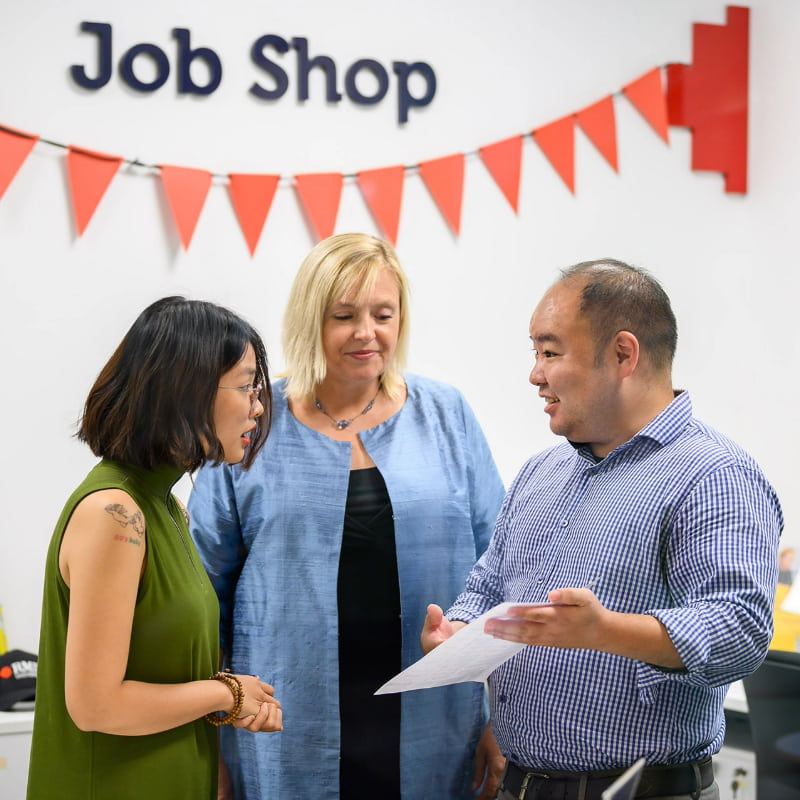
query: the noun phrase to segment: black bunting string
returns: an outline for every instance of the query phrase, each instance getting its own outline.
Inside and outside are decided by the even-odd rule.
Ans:
[[[162,168],[159,164],[146,163],[137,158],[129,158],[121,157],[121,163],[133,167],[157,172]],[[69,145],[43,137],[39,137],[38,142],[65,150],[70,149]],[[0,130],[8,133],[26,138],[33,138],[29,135],[0,123]],[[466,158],[474,158],[480,155],[480,147],[471,150],[459,152]],[[533,134],[528,132],[509,135],[503,138],[513,138],[519,136],[524,140],[533,140]],[[420,163],[403,166],[407,174],[414,174],[419,171]],[[210,172],[213,178],[219,181],[224,181],[228,179],[228,174]],[[358,176],[357,172],[341,173],[345,180],[355,180]],[[610,97],[620,97],[624,95],[622,89],[605,96]],[[98,158],[103,156],[95,151],[85,150]],[[72,147],[79,150],[84,149],[73,145]],[[287,176],[281,176],[282,179]]]

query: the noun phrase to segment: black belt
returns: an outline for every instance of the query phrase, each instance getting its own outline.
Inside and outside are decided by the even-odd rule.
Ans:
[[[585,800],[601,800],[601,794],[625,770],[612,770],[588,772],[565,772],[521,767],[509,761],[501,784],[502,788],[521,800],[577,800],[581,786],[585,784]],[[636,798],[644,798],[696,794],[713,783],[714,779],[711,757],[703,761],[667,766],[650,766],[643,770]]]

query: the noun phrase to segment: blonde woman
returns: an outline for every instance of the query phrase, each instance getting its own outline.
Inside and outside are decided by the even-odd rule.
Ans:
[[[397,695],[372,696],[382,683],[420,657],[419,632],[432,594],[448,604],[456,597],[471,566],[486,547],[505,491],[483,434],[463,396],[449,385],[404,373],[408,334],[408,286],[395,252],[386,242],[364,234],[341,234],[322,241],[306,256],[292,287],[284,320],[285,377],[274,385],[274,422],[267,444],[249,471],[214,466],[200,470],[190,501],[193,534],[223,608],[221,640],[234,670],[252,670],[277,688],[287,720],[281,738],[226,736],[222,744],[241,798],[267,800],[278,797],[372,798],[462,800],[483,784],[482,797],[493,797],[503,762],[487,729],[481,685],[466,684]]]

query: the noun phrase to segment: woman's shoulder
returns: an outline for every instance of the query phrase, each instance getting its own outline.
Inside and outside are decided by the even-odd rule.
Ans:
[[[274,428],[279,427],[289,413],[289,405],[286,393],[287,381],[287,377],[282,377],[271,381],[272,423]]]
[[[96,515],[104,519],[108,516],[113,517],[120,515],[141,515],[140,505],[141,501],[140,492],[136,491],[135,484],[131,479],[133,468],[126,464],[108,459],[101,459],[89,472],[73,494],[75,511],[90,515]]]
[[[271,386],[274,393],[279,393],[279,396],[284,396],[285,387],[287,383],[287,377],[280,377],[271,381]]]
[[[131,493],[126,491],[128,475],[122,464],[110,460],[102,459],[93,466],[71,493],[65,506],[72,508],[94,496],[94,503],[99,498],[111,496],[115,493],[125,494],[130,497]]]
[[[414,374],[405,374],[404,376],[410,397],[411,396],[429,397],[433,399],[437,399],[443,402],[463,404],[465,403],[464,397],[461,391],[454,386],[445,382],[427,377]]]
[[[75,508],[74,517],[87,517],[106,521],[110,521],[123,526],[130,524],[135,528],[144,528],[142,511],[138,503],[131,494],[123,489],[115,487],[108,487],[99,489],[88,494],[78,501]]]

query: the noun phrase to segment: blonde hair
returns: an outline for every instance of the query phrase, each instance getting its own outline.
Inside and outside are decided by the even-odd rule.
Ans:
[[[408,341],[408,283],[394,249],[385,241],[363,233],[347,233],[332,236],[319,242],[308,254],[301,265],[291,288],[283,321],[282,341],[286,367],[284,374],[287,378],[285,393],[289,400],[310,400],[326,375],[327,368],[322,339],[325,314],[332,304],[353,293],[358,303],[371,292],[381,269],[388,269],[395,279],[399,293],[398,324],[399,328],[396,348],[380,379],[380,387],[391,400],[399,397],[404,385],[402,374],[406,361]]]

